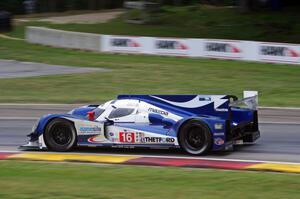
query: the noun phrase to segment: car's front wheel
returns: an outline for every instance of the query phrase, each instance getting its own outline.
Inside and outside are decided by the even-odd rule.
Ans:
[[[185,123],[181,128],[179,134],[179,141],[181,148],[182,148],[187,152],[194,155],[199,155],[204,154],[210,150],[212,145],[212,138],[211,133],[207,125],[202,122],[198,120],[193,119]]]
[[[46,127],[44,134],[44,137],[45,143],[50,150],[58,151],[62,152],[71,150],[76,143],[76,132],[74,127],[72,123],[64,119],[58,118],[51,120],[50,122]]]

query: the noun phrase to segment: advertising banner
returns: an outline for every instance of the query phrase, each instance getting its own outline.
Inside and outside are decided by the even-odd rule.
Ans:
[[[227,59],[242,59],[243,57],[244,50],[243,47],[243,43],[242,41],[224,40],[218,40],[207,39],[203,40],[203,56],[206,57],[218,58]]]
[[[102,35],[101,40],[101,51],[108,52],[130,53],[134,53],[158,55],[178,56],[197,57],[203,57],[223,59],[229,59],[250,61],[254,61],[278,63],[300,64],[300,45],[296,44],[273,43],[269,42],[244,41],[232,40],[206,39],[191,39],[169,38],[142,37],[134,36],[124,36]]]
[[[191,50],[190,44],[188,39],[184,39],[168,38],[153,38],[153,54],[161,55],[165,55],[184,56],[188,56]]]
[[[144,40],[143,37],[131,36],[119,36],[105,35],[104,37],[103,35],[102,46],[102,50],[105,51],[112,52],[131,53],[143,53],[143,49],[144,45],[143,44]]]
[[[300,49],[299,45],[288,44],[263,42],[258,42],[258,61],[270,62],[283,63],[300,63]]]

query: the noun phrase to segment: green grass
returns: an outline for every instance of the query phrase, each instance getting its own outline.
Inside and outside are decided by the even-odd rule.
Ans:
[[[213,94],[233,94],[241,96],[242,90],[258,90],[260,94],[259,105],[276,106],[300,106],[300,67],[292,65],[280,65],[222,60],[194,59],[189,58],[134,55],[129,55],[106,54],[60,49],[37,45],[28,44],[23,41],[17,41],[4,39],[0,39],[0,59],[9,59],[75,66],[103,67],[113,69],[114,72],[48,76],[27,78],[7,79],[0,79],[0,102],[41,102],[64,103],[77,103],[100,102],[114,98],[116,95],[125,93],[134,94],[142,93],[147,94],[186,94],[190,93]]]
[[[214,199],[228,197],[231,199],[251,199],[255,198],[290,199],[298,198],[300,193],[300,180],[299,175],[294,175],[271,173],[238,172],[215,170],[203,170],[179,168],[142,167],[130,166],[112,166],[61,164],[37,163],[29,163],[10,161],[0,161],[0,188],[1,186],[0,198],[11,199],[33,199],[37,198],[54,199],[74,199],[72,198],[106,199],[119,198],[124,199],[128,198],[133,199],[154,198],[175,199],[188,198]]]
[[[36,22],[19,23],[14,32],[10,34],[11,36],[24,37],[24,26],[29,25],[42,26],[59,29],[83,32],[87,32],[105,34],[130,35],[158,36],[171,37],[211,38],[228,39],[251,40],[271,41],[284,42],[300,43],[300,16],[297,8],[288,8],[284,11],[280,12],[262,11],[258,11],[246,14],[241,14],[236,8],[195,5],[197,6],[177,7],[164,7],[162,12],[155,17],[155,20],[159,22],[157,25],[142,25],[125,23],[122,16],[106,23],[92,24],[54,24],[43,22]]]

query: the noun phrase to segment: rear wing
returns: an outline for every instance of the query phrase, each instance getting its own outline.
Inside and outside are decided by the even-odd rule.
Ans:
[[[230,108],[231,107],[234,107],[245,108],[253,110],[257,110],[258,104],[258,92],[256,91],[244,91],[244,98],[239,100],[234,100],[229,103]]]

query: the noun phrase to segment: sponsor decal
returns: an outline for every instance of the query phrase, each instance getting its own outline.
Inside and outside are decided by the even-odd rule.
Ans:
[[[199,95],[199,101],[211,101],[211,97],[200,97]]]
[[[109,132],[109,136],[112,137],[114,136],[114,133],[113,132]]]
[[[300,56],[298,52],[297,51],[285,46],[278,46],[264,45],[260,47],[260,54],[262,55],[269,56],[273,56],[290,57],[298,57]]]
[[[140,143],[144,143],[145,134],[141,132],[136,132],[135,135],[135,142]]]
[[[223,124],[221,123],[216,123],[214,126],[215,129],[219,130],[223,129]]]
[[[89,138],[88,139],[87,141],[91,143],[98,143],[105,142],[105,140],[104,140],[100,137],[97,135],[95,136],[93,136]]]
[[[112,142],[118,142],[119,140],[117,136],[114,134],[116,133],[110,132],[108,134],[108,140],[110,140]]]
[[[113,145],[110,147],[115,148],[120,148],[121,149],[122,148],[129,149],[133,149],[136,147],[133,145]]]
[[[128,38],[115,38],[111,39],[111,45],[115,47],[140,47],[140,44],[138,42]]]
[[[231,43],[227,43],[211,42],[207,42],[205,45],[206,52],[207,51],[219,52],[232,53],[241,53],[241,49]]]
[[[175,138],[169,137],[163,138],[165,137],[144,137],[144,142],[147,143],[173,143],[175,142]]]
[[[161,110],[153,108],[149,108],[148,111],[150,112],[157,113],[163,115],[168,116],[169,113],[166,111]]]
[[[161,49],[176,50],[187,50],[188,48],[188,46],[187,45],[182,43],[182,42],[174,40],[159,40],[157,41],[156,41],[155,45],[157,49]]]
[[[214,136],[224,136],[224,133],[222,132],[218,132],[220,133],[214,133]]]
[[[226,142],[221,138],[215,138],[214,141],[215,144],[220,146],[221,145],[222,145]]]
[[[101,132],[101,128],[96,126],[94,127],[80,127],[79,130],[81,133],[87,133],[85,134],[90,133],[100,133]]]

